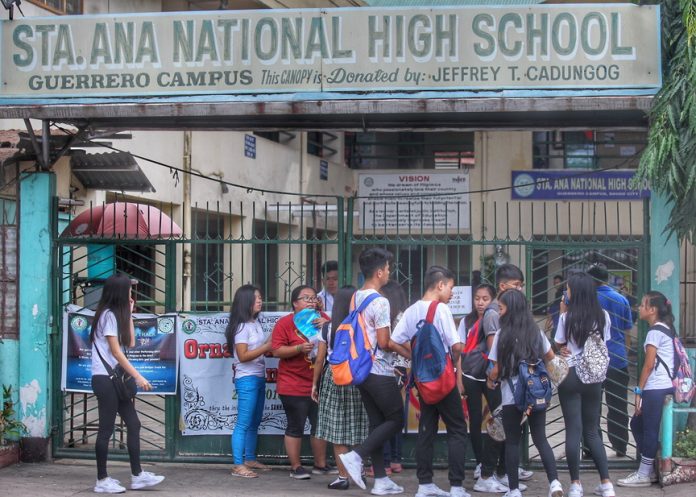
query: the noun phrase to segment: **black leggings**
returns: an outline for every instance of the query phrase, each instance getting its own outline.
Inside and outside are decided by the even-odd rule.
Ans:
[[[585,384],[580,381],[575,371],[575,367],[571,367],[567,376],[558,389],[559,398],[564,419],[566,434],[566,455],[571,481],[578,481],[580,477],[580,443],[582,438],[594,461],[596,467],[602,480],[609,479],[608,463],[605,449],[600,434],[600,423],[602,392],[602,383]]]
[[[546,416],[546,411],[538,411],[530,414],[527,419],[532,439],[540,455],[549,483],[559,478],[554,455],[545,434]],[[522,418],[522,413],[515,405],[505,405],[502,412],[502,420],[506,438],[505,443],[506,468],[517,468],[519,464],[519,457],[520,442],[522,435],[522,429],[520,425]],[[518,471],[508,471],[509,487],[512,490],[519,488]]]
[[[366,440],[359,446],[354,449],[363,460],[369,456],[372,460],[375,478],[386,477],[383,455],[383,445],[402,429],[404,422],[404,411],[401,393],[394,376],[383,376],[370,373],[365,381],[358,387],[360,391],[362,400],[369,420],[370,432]]]
[[[480,432],[483,419],[483,397],[485,396],[491,413],[501,402],[501,396],[500,387],[493,390],[487,388],[486,383],[473,380],[464,376],[463,380],[466,394],[466,399],[469,415],[469,430],[472,446],[477,462],[482,464],[481,474],[486,478],[492,476],[494,472],[502,476],[506,473],[506,467],[504,453],[504,443],[495,441],[487,434]]]
[[[127,445],[132,475],[139,475],[142,471],[140,463],[140,441],[139,437],[141,425],[133,401],[119,401],[113,384],[107,375],[93,375],[92,380],[92,389],[97,398],[98,406],[99,426],[95,446],[97,465],[97,478],[102,479],[108,476],[106,468],[109,444],[114,429],[117,412],[127,427]]]

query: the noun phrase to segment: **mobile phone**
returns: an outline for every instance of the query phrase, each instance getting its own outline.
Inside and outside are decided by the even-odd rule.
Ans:
[[[563,292],[563,302],[565,305],[569,305],[570,303],[570,301],[565,290]]]

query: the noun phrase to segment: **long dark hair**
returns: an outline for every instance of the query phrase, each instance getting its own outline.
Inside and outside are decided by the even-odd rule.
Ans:
[[[520,290],[510,289],[501,293],[498,298],[499,302],[507,307],[505,314],[500,316],[500,329],[498,339],[498,363],[500,379],[507,379],[516,375],[520,361],[524,360],[534,362],[541,358],[543,353],[539,328],[529,307],[526,297]]]
[[[674,326],[674,317],[671,303],[664,294],[658,291],[648,291],[643,297],[648,299],[648,306],[657,308],[657,315],[658,321],[665,323],[672,331],[676,333]]]
[[[338,289],[334,297],[333,305],[331,315],[331,336],[330,341],[327,336],[328,343],[333,349],[333,338],[338,328],[350,312],[350,306],[351,300],[356,291],[355,287],[351,285],[347,285]]]
[[[465,316],[464,321],[467,332],[475,323],[479,318],[478,314],[475,308],[475,296],[478,291],[483,289],[487,290],[491,297],[491,300],[495,299],[496,293],[496,289],[491,285],[487,283],[482,283],[475,287],[472,293],[472,312]]]
[[[380,293],[389,301],[390,309],[390,322],[392,327],[394,327],[396,319],[400,313],[402,313],[408,306],[408,300],[405,292],[399,283],[395,280],[389,280],[385,285],[380,288]]]
[[[573,341],[578,347],[583,348],[589,335],[596,332],[603,333],[606,322],[605,314],[599,303],[594,280],[591,276],[583,272],[571,274],[568,280],[568,287],[570,291],[570,299],[565,320],[566,339]]]
[[[225,335],[227,342],[228,352],[234,356],[235,337],[241,325],[254,320],[258,314],[254,309],[256,301],[256,292],[262,293],[259,288],[250,284],[245,284],[236,290],[231,306],[228,324],[225,331]]]
[[[131,342],[131,329],[130,324],[131,320],[130,297],[131,281],[130,277],[122,273],[111,275],[105,282],[100,299],[93,320],[90,335],[90,341],[94,342],[96,332],[98,331],[100,319],[105,311],[109,310],[114,314],[117,323],[119,344],[129,347]]]
[[[334,299],[331,316],[332,317],[331,324],[332,330],[335,331],[350,312],[350,306],[351,300],[357,289],[351,285],[347,285],[338,289],[334,297]]]

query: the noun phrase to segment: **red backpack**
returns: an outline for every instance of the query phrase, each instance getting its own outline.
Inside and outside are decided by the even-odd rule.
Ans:
[[[426,318],[418,323],[418,330],[411,341],[412,355],[412,381],[416,385],[421,401],[431,405],[439,403],[455,388],[456,380],[451,354],[445,350],[445,346],[439,332],[433,323],[438,303],[434,301],[430,304]]]
[[[474,378],[485,379],[488,363],[487,346],[485,337],[483,333],[482,325],[485,314],[490,309],[486,309],[483,316],[477,320],[467,334],[465,344],[462,353],[462,372]]]

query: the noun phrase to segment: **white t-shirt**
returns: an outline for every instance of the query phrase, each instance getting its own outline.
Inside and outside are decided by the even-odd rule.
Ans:
[[[251,322],[241,324],[235,336],[235,349],[237,344],[247,344],[249,352],[250,351],[260,348],[266,341],[262,326],[256,320]],[[265,362],[265,357],[262,355],[250,361],[244,362],[240,362],[235,351],[233,361],[233,370],[236,379],[247,376],[254,376],[265,377],[266,373]]]
[[[106,336],[111,336],[118,337],[118,328],[116,318],[113,312],[107,309],[101,314],[96,332],[94,334],[94,342],[92,343],[91,366],[92,375],[108,375],[106,370],[97,352],[96,347],[98,347],[102,357],[112,368],[116,366],[118,362],[111,352]]]
[[[326,289],[322,289],[316,296],[321,299],[323,303],[323,311],[327,313],[331,313],[333,305],[334,299],[333,295],[330,294]]]
[[[381,295],[370,303],[364,311],[363,315],[367,329],[366,330],[374,355],[374,359],[371,374],[386,376],[394,376],[394,371],[395,353],[382,351],[378,346],[376,330],[382,328],[391,328],[389,301]],[[373,293],[380,293],[373,289],[367,290],[358,290],[355,295],[355,302],[357,309],[366,297]]]
[[[556,343],[562,344],[567,343],[568,348],[571,353],[571,356],[566,358],[569,367],[575,367],[577,359],[582,353],[584,349],[580,347],[573,341],[568,339],[566,335],[566,318],[567,314],[565,313],[560,315],[555,337]],[[604,341],[607,342],[611,340],[611,319],[608,313],[604,309],[605,320],[605,324],[603,332]]]
[[[665,332],[655,328],[658,324],[669,328],[666,324],[659,322],[649,329],[644,345],[644,350],[647,350],[647,345],[653,345],[657,350],[657,354],[667,365],[670,369],[669,374],[663,364],[656,358],[656,362],[655,367],[650,374],[643,389],[644,390],[649,390],[668,389],[674,387],[669,375],[674,374],[674,350],[673,339],[669,337]]]
[[[420,300],[415,303],[406,309],[402,317],[397,324],[392,334],[392,340],[400,345],[410,341],[415,335],[418,329],[417,326],[420,321],[426,318],[431,302]],[[445,304],[438,304],[433,321],[433,323],[440,335],[446,352],[454,345],[462,341],[456,329],[453,317],[449,307]]]
[[[501,381],[501,385],[502,405],[514,405],[514,399],[512,390],[507,379]],[[489,355],[489,360],[496,362],[498,361],[498,343],[500,331],[497,331],[495,335]],[[545,355],[551,348],[551,344],[543,332],[540,329],[539,331],[543,346],[543,354]],[[514,375],[510,379],[513,385],[513,388],[516,387],[518,380],[518,375]],[[543,357],[538,358],[543,360]]]

